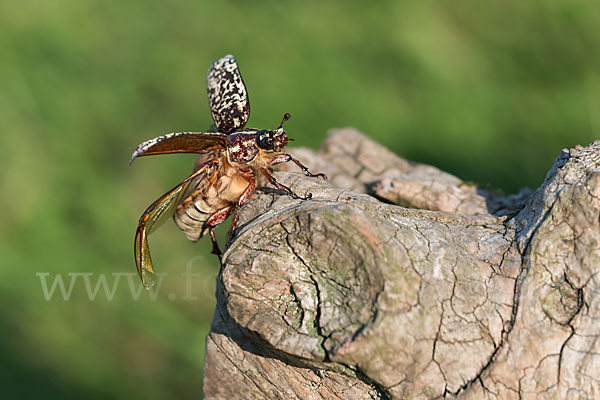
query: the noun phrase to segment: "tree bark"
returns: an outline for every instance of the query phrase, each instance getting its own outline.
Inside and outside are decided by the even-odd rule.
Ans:
[[[592,398],[600,396],[600,209],[600,142],[562,151],[541,186],[535,192],[524,190],[513,196],[501,196],[466,183],[433,167],[406,161],[353,129],[333,130],[319,152],[299,148],[293,153],[315,172],[326,172],[330,182],[293,172],[278,172],[275,177],[299,194],[313,193],[311,201],[295,200],[265,185],[241,210],[238,228],[230,241],[217,284],[217,307],[206,347],[204,394],[206,399],[325,399],[534,398]]]

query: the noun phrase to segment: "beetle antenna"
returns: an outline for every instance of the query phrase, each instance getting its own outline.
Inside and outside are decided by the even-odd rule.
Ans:
[[[278,128],[276,129],[281,129],[283,125],[283,123],[289,119],[290,119],[291,115],[289,113],[285,113],[281,122]]]

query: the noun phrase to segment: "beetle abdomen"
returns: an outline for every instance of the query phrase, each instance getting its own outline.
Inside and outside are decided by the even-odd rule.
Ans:
[[[208,227],[206,223],[211,216],[223,208],[237,203],[245,189],[248,187],[250,177],[240,172],[222,159],[216,172],[212,175],[198,181],[195,188],[190,196],[189,196],[178,205],[174,213],[174,219],[179,228],[181,229],[189,240],[195,241],[208,233]]]
[[[218,210],[214,207],[212,207],[204,200],[204,190],[196,190],[194,193],[179,204],[176,209],[173,216],[174,220],[177,225],[184,233],[189,240],[196,241],[207,233],[206,221]]]
[[[189,240],[196,241],[207,233],[207,229],[206,222],[215,211],[218,211],[214,208],[209,206],[200,194],[196,198],[192,195],[179,204],[174,214],[174,219],[177,225],[184,233]],[[197,191],[195,194],[199,194]]]

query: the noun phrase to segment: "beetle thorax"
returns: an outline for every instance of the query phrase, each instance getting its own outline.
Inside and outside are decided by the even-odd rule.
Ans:
[[[227,149],[228,160],[233,163],[250,163],[257,157],[259,150],[256,144],[256,133],[237,133],[229,136],[229,143]]]

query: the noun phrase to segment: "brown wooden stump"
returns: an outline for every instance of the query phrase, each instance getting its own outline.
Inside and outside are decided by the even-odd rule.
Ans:
[[[595,398],[600,394],[600,142],[561,152],[542,185],[534,192],[526,190],[507,198],[478,188],[436,168],[406,161],[351,128],[332,131],[320,152],[297,148],[293,153],[315,172],[326,172],[329,183],[293,172],[278,172],[278,179],[299,194],[313,193],[312,201],[294,200],[265,185],[240,212],[239,226],[225,254],[217,286],[217,306],[206,349],[204,393],[206,399],[386,399],[458,397],[465,398]]]

